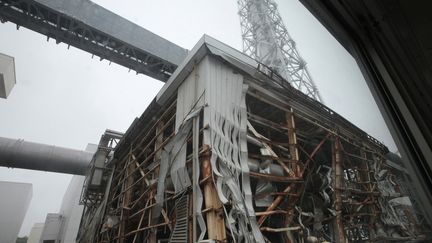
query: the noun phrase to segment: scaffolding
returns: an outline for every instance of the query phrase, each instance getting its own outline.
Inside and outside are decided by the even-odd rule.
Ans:
[[[208,37],[204,37],[140,118],[133,123],[115,150],[114,161],[109,165],[112,169],[112,179],[98,209],[91,242],[325,242],[359,242],[425,239],[406,192],[397,180],[400,170],[387,162],[387,148],[330,109],[297,90],[267,67]],[[89,238],[83,238],[80,242],[89,242]]]

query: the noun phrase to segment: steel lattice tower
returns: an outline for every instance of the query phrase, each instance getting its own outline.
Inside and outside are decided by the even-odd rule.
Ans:
[[[239,12],[243,43],[243,52],[248,55],[274,70],[285,79],[289,81],[290,84],[310,97],[321,102],[323,101],[306,67],[306,63],[300,56],[296,48],[296,44],[289,34],[277,9],[277,4],[272,0],[238,0]]]

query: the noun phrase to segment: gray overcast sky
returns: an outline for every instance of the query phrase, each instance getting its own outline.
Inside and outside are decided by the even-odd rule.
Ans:
[[[135,117],[140,116],[163,84],[143,75],[136,75],[125,68],[96,58],[92,59],[90,54],[72,47],[68,50],[65,44],[56,45],[53,40],[47,43],[46,37],[21,27],[17,32],[15,24],[0,24],[0,52],[15,57],[17,83],[7,101],[0,98],[0,136],[15,138],[78,149],[84,149],[87,143],[97,143],[103,131],[107,128],[125,132]],[[325,101],[328,106],[388,146],[394,152],[396,148],[359,70],[353,59],[345,50],[297,0],[278,1],[279,10],[290,34],[296,42],[301,55],[308,63],[309,70]],[[126,1],[110,0],[94,0],[100,5],[185,48],[191,49],[204,33],[241,50],[241,39],[236,0],[184,0],[180,1],[160,0],[156,1],[130,0]],[[28,234],[34,222],[44,222],[46,214],[50,212],[58,212],[63,195],[70,180],[70,175],[14,169],[0,168],[0,180],[28,182],[33,184],[33,198],[20,232],[20,236]]]

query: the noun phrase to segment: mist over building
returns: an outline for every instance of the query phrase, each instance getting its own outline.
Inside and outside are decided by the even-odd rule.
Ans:
[[[429,240],[431,215],[426,209],[431,195],[423,193],[428,178],[419,176],[417,165],[425,161],[418,153],[410,153],[408,144],[418,138],[401,139],[404,129],[395,127],[404,123],[389,122],[389,115],[384,116],[401,149],[402,157],[390,151],[386,145],[354,124],[325,104],[315,82],[279,14],[276,1],[238,0],[243,52],[205,34],[189,51],[88,0],[65,1],[25,0],[16,3],[12,0],[0,0],[0,18],[45,35],[59,44],[64,43],[89,53],[102,61],[107,60],[164,83],[161,89],[141,115],[134,120],[124,133],[109,129],[102,133],[98,144],[89,146],[84,150],[39,143],[12,138],[0,137],[0,166],[73,174],[58,211],[47,213],[44,223],[34,224],[27,241],[40,243],[105,242],[133,243],[138,242],[261,242],[408,242]],[[15,242],[31,197],[31,184],[2,182],[0,189],[5,198],[0,205],[0,243]],[[0,56],[0,97],[8,98],[15,83],[14,59],[7,56]],[[382,110],[389,104],[377,94],[383,89],[372,92]],[[367,76],[383,66],[376,69],[366,66],[362,70]],[[383,81],[374,76],[366,81]],[[102,105],[109,106],[115,102],[110,100]],[[358,58],[368,50],[352,56]],[[118,102],[126,110],[128,105]],[[344,38],[342,44],[351,43]],[[371,89],[378,87],[369,83]]]

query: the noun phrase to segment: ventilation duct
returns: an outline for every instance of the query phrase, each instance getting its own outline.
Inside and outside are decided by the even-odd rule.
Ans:
[[[21,139],[12,139],[0,137],[0,166],[25,169],[37,170],[73,174],[84,175],[93,156],[93,153],[84,151],[60,147],[25,141]]]

